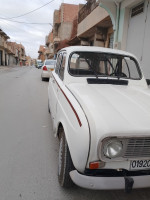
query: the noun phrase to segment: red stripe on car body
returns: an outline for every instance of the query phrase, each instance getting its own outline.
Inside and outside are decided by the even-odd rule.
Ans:
[[[55,78],[53,74],[53,77],[55,80],[59,88],[65,97],[72,109],[77,119],[80,126],[81,128],[82,124],[78,115],[76,111],[68,98],[58,83]]]

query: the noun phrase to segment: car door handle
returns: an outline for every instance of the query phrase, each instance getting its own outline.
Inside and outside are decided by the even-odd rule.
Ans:
[[[55,80],[52,80],[53,83],[55,83]]]

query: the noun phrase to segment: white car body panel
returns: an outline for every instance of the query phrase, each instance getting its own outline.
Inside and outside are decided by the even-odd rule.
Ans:
[[[81,187],[90,189],[95,190],[120,190],[125,188],[125,182],[124,177],[97,177],[85,176],[81,174],[80,174],[75,170],[70,172],[70,175],[72,179],[75,184]],[[134,179],[134,182],[133,189],[141,188],[145,188],[150,187],[150,175],[146,175],[148,176],[142,176],[130,177]]]
[[[99,160],[97,153],[97,148],[99,141],[106,137],[113,136],[140,136],[148,136],[150,135],[150,91],[148,88],[144,88],[132,86],[103,85],[99,85],[79,84],[75,83],[68,86],[68,87],[80,103],[88,117],[89,122],[91,130],[91,148],[90,152],[89,161]]]
[[[71,47],[60,50],[62,52],[67,52],[63,82],[59,77],[54,70],[49,82],[48,92],[50,109],[53,122],[54,135],[57,136],[58,126],[60,122],[63,125],[64,131],[74,166],[79,173],[84,173],[85,168],[89,168],[90,161],[91,162],[100,160],[98,152],[99,143],[105,138],[113,136],[114,137],[150,137],[150,91],[142,74],[142,80],[128,80],[129,84],[125,86],[121,85],[91,84],[87,84],[87,77],[79,77],[71,76],[68,72],[68,62],[70,54],[77,51],[112,53],[120,55],[131,56],[137,60],[135,56],[129,53],[122,51],[96,47]],[[106,162],[103,169],[124,169],[129,170],[130,166],[130,158],[123,161],[114,161]],[[72,180],[78,185],[87,188],[93,188],[84,183],[87,177],[82,177],[74,171],[70,172]],[[119,188],[119,181],[122,184],[122,179],[117,179],[118,184],[111,188],[108,180],[108,189],[118,189],[122,188],[122,185]],[[137,181],[135,189],[142,186],[138,183],[140,179],[136,178]],[[103,182],[105,178],[98,180],[98,177],[95,177],[97,183]],[[103,189],[105,188],[96,186],[96,189]],[[146,181],[145,187],[150,185]],[[94,176],[90,179],[94,182]],[[144,177],[141,178],[144,182]],[[81,125],[79,122],[80,119]],[[149,179],[149,177],[145,179]]]
[[[53,121],[53,126],[55,135],[55,137],[57,133],[58,123],[64,124],[63,125],[63,127],[66,134],[66,137],[70,151],[71,156],[75,167],[77,167],[82,173],[84,170],[87,162],[87,158],[89,149],[89,129],[87,121],[83,111],[78,103],[71,93],[69,91],[62,83],[59,79],[57,75],[53,71],[53,75],[50,79],[50,82],[48,92],[49,90],[49,96],[53,95],[52,99],[52,101],[49,101],[50,108]],[[69,100],[77,111],[77,113],[80,117],[80,119],[82,122],[81,128],[78,121],[73,111],[64,94],[68,97]],[[78,155],[77,152],[76,154],[77,150],[82,152],[82,154]],[[55,88],[52,87],[53,84]],[[68,115],[69,112],[69,117]],[[82,156],[85,155],[87,156]],[[53,90],[53,94],[52,93]]]

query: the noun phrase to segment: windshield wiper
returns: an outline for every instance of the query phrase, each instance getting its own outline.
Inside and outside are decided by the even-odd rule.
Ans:
[[[86,62],[88,63],[89,67],[94,73],[97,79],[98,79],[98,75],[94,69],[89,62],[87,58],[85,58]]]

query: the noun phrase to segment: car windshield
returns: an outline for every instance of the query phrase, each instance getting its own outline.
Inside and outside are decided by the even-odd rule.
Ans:
[[[54,60],[46,60],[45,63],[45,65],[54,65],[56,61]]]
[[[97,78],[101,76],[106,77],[114,77],[130,79],[134,79],[136,80],[141,79],[141,73],[137,62],[133,57],[115,54],[106,53],[88,52],[76,52],[71,55],[69,63],[69,73],[74,76],[96,76]]]

